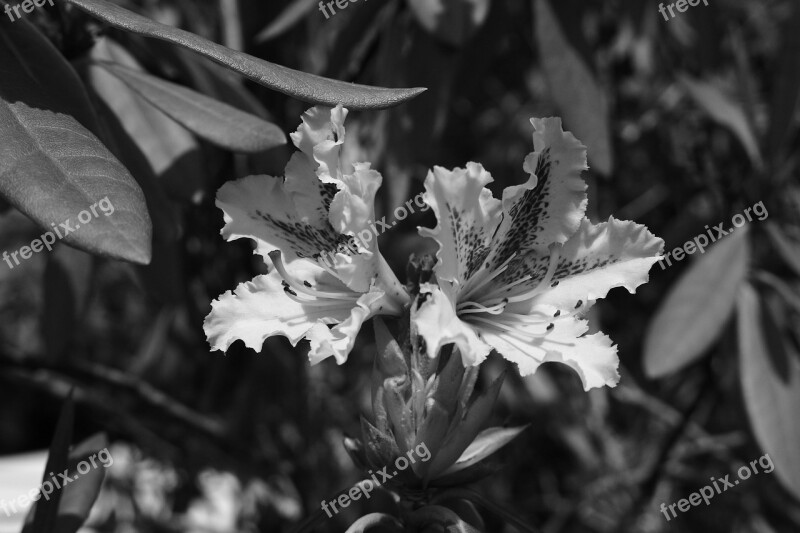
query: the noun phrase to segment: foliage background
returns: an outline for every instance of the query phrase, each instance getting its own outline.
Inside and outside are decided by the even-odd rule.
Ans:
[[[529,117],[557,115],[589,147],[589,210],[594,221],[613,216],[645,223],[671,249],[762,200],[770,218],[752,223],[723,252],[700,254],[651,272],[651,280],[634,295],[615,290],[595,308],[593,321],[619,345],[623,379],[617,388],[583,393],[575,375],[549,365],[525,380],[510,373],[496,421],[532,426],[502,452],[507,467],[479,487],[544,531],[796,531],[800,524],[800,326],[800,194],[797,163],[800,68],[800,4],[792,0],[710,0],[666,22],[653,1],[393,0],[354,3],[327,20],[308,0],[262,2],[258,0],[125,0],[122,6],[278,64],[336,79],[386,87],[427,87],[419,97],[387,110],[353,111],[348,119],[347,155],[371,162],[384,176],[378,217],[417,194],[428,168],[479,161],[494,175],[493,193],[523,180],[522,161],[531,148]],[[119,98],[109,113],[129,128],[121,158],[144,191],[153,228],[151,264],[137,265],[58,245],[53,253],[40,253],[13,270],[0,263],[0,452],[0,487],[21,487],[8,466],[22,460],[15,454],[48,447],[67,390],[75,385],[76,441],[101,429],[109,434],[115,459],[86,528],[93,531],[283,531],[358,480],[341,438],[359,433],[359,414],[368,412],[373,340],[365,330],[347,364],[309,367],[302,344],[295,350],[282,338],[270,338],[259,355],[236,344],[225,356],[209,353],[201,325],[213,298],[265,269],[246,242],[225,243],[219,236],[222,214],[214,205],[214,193],[225,181],[252,173],[279,174],[291,151],[287,145],[254,154],[233,154],[197,137],[152,109],[137,126],[142,104],[122,104],[125,89],[92,77],[91,58],[109,38],[120,45],[113,58],[129,55],[147,71],[269,120],[288,134],[309,104],[250,82],[227,78],[224,70],[177,47],[105,26],[63,3],[27,16],[89,86]],[[658,509],[672,503],[768,452],[777,466],[668,523]],[[416,235],[416,225],[434,225],[430,213],[416,213],[381,237],[382,250],[399,273],[410,254],[433,250]],[[0,250],[18,250],[44,230],[0,199]],[[338,532],[358,514],[356,504],[325,525]],[[484,366],[482,382],[499,373],[505,364],[497,357]],[[392,505],[388,496],[374,496],[371,509]],[[13,27],[3,19],[0,33]]]

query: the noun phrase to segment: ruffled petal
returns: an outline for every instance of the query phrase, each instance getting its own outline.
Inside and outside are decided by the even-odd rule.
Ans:
[[[349,354],[352,349],[359,331],[364,322],[371,317],[382,312],[385,306],[389,305],[383,292],[375,290],[361,295],[351,309],[347,318],[331,328],[319,323],[315,324],[308,333],[307,337],[311,345],[309,356],[311,364],[316,364],[333,355],[339,365],[346,361]]]
[[[419,228],[419,232],[422,236],[434,238],[439,244],[437,255],[438,262],[435,270],[439,280],[464,282],[478,270],[488,253],[493,234],[499,222],[500,212],[500,201],[492,197],[491,191],[484,187],[494,179],[479,163],[468,163],[466,169],[457,168],[451,171],[440,167],[434,167],[425,180],[424,200],[434,210],[438,223],[434,229]]]
[[[242,340],[246,346],[256,351],[260,351],[265,340],[272,335],[284,335],[294,346],[319,320],[336,323],[346,320],[355,301],[333,300],[327,305],[308,305],[299,303],[286,296],[282,284],[282,278],[274,271],[269,274],[258,276],[251,281],[240,284],[233,292],[227,291],[212,303],[212,310],[204,322],[204,330],[212,350],[226,351],[235,340]],[[307,271],[307,275],[299,274],[308,279],[312,273]],[[333,280],[327,280],[327,285],[333,284]]]
[[[480,338],[473,327],[459,319],[456,313],[452,298],[437,286],[430,284],[422,284],[420,288],[420,298],[427,296],[418,309],[412,311],[411,320],[417,331],[425,340],[428,356],[434,359],[442,347],[453,342],[458,347],[462,357],[462,361],[465,366],[477,365],[483,361],[491,351],[491,347]]]
[[[486,324],[479,327],[485,341],[497,350],[504,358],[517,364],[521,375],[531,375],[543,362],[558,362],[568,365],[578,373],[585,390],[606,385],[613,387],[619,382],[617,350],[608,337],[603,334],[584,335],[588,328],[586,321],[571,318],[554,321],[550,330],[543,336],[532,339],[525,336],[525,332],[538,333],[547,327],[544,323],[536,326],[516,324],[515,328],[519,332],[511,332]],[[510,320],[506,324],[514,324]]]
[[[315,163],[302,153],[297,152],[292,155],[285,169],[284,190],[293,204],[299,219],[303,222],[315,227],[324,228],[329,227],[329,214],[332,201],[339,189],[338,185],[334,183],[324,183],[317,176],[314,169]]]
[[[341,234],[353,236],[360,249],[372,251],[377,251],[377,229],[373,230],[370,225],[374,224],[375,216],[374,207],[375,197],[382,182],[382,177],[380,173],[370,169],[370,163],[356,163],[354,173],[342,175],[342,189],[337,192],[331,204],[329,219],[333,228]]]
[[[241,238],[252,238],[256,244],[256,252],[264,257],[274,250],[281,250],[288,262],[298,258],[314,258],[323,252],[334,250],[340,245],[347,246],[351,238],[337,233],[327,220],[322,221],[301,217],[290,194],[285,190],[282,179],[264,175],[247,177],[226,183],[218,190],[216,204],[224,213],[225,225],[222,230],[223,237],[229,241]],[[318,180],[313,174],[308,182],[309,190],[313,190]]]
[[[664,241],[649,232],[645,226],[629,221],[621,221],[610,217],[608,221],[594,226],[587,218],[583,220],[579,229],[563,246],[552,282],[558,284],[535,298],[534,305],[549,305],[568,310],[573,309],[578,302],[585,302],[603,298],[613,287],[624,287],[633,294],[637,287],[647,281],[650,267],[661,258]]]
[[[587,169],[586,148],[571,133],[562,131],[561,118],[534,119],[530,120],[535,129],[533,139],[535,151],[527,156],[522,168],[531,175],[527,182],[521,185],[508,187],[504,190],[502,202],[503,220],[495,238],[497,242],[489,260],[494,267],[501,265],[513,254],[520,256],[533,252],[546,255],[548,246],[553,243],[563,243],[578,229],[585,212],[587,203],[586,184],[580,176],[581,172]]]
[[[344,121],[349,111],[339,105],[334,109],[318,106],[307,110],[302,117],[302,123],[295,132],[290,135],[295,146],[319,165],[316,169],[317,174],[323,182],[334,182],[349,169],[340,169],[340,154],[345,135]]]

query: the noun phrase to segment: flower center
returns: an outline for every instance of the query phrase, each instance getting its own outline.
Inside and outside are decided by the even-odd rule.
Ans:
[[[307,280],[300,282],[290,275],[283,264],[281,252],[276,250],[269,253],[269,256],[279,274],[283,279],[284,292],[290,299],[303,304],[309,304],[330,305],[323,300],[357,300],[358,294],[352,291],[325,291],[314,289],[313,285]]]
[[[548,267],[543,277],[534,287],[510,296],[514,288],[532,279],[530,274],[500,287],[493,288],[486,294],[474,299],[469,297],[477,294],[478,290],[485,287],[508,267],[513,255],[497,270],[490,274],[481,272],[466,283],[460,303],[456,306],[457,315],[465,321],[477,323],[511,336],[521,341],[527,342],[545,337],[556,327],[552,320],[561,316],[561,310],[552,315],[537,311],[532,311],[528,314],[522,314],[506,311],[507,305],[529,300],[544,292],[549,286],[556,271],[560,255],[560,245],[551,246]]]
[[[502,296],[506,293],[510,292],[515,287],[533,278],[529,274],[506,285],[492,290],[483,300],[489,305],[495,300],[502,297],[509,303],[516,303],[529,300],[539,295],[549,288],[551,282],[557,268],[561,249],[560,245],[552,245],[550,249],[550,254],[548,267],[543,278],[532,288],[518,293],[511,296]]]

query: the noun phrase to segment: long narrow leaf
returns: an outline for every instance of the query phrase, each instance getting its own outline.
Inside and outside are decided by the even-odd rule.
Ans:
[[[379,109],[399,104],[422,93],[424,88],[396,89],[373,87],[337,81],[298,71],[279,65],[230,49],[186,31],[162,24],[127,10],[104,0],[65,0],[91,15],[115,27],[182,46],[203,55],[232,70],[237,71],[253,81],[272,89],[311,103],[334,106],[340,103],[347,107],[355,109]]]
[[[800,446],[800,420],[797,416],[797,410],[800,403],[800,358],[795,354],[785,359],[787,367],[780,376],[772,362],[765,331],[761,326],[760,316],[762,311],[756,289],[746,284],[740,292],[738,302],[738,324],[740,375],[745,403],[753,431],[757,440],[774,464],[774,472],[783,485],[800,499]],[[779,339],[784,345],[784,350],[795,351],[785,339]]]
[[[52,488],[50,472],[61,473],[68,468],[69,449],[72,438],[74,419],[74,403],[71,392],[62,407],[61,412],[50,448],[48,458],[43,477],[43,483],[48,482]],[[54,533],[59,504],[62,496],[62,491],[58,490],[49,495],[46,500],[42,497],[34,510],[32,530],[38,533]]]
[[[754,166],[760,168],[763,162],[756,137],[744,111],[738,103],[732,100],[717,87],[707,82],[694,79],[686,75],[681,75],[679,79],[697,105],[716,122],[725,127],[741,142]]]
[[[651,323],[646,334],[644,354],[644,368],[647,375],[654,378],[666,376],[696,361],[717,337],[733,312],[737,292],[743,281],[748,270],[749,256],[746,225],[715,244],[693,264],[670,291]]]
[[[493,427],[482,431],[468,447],[455,463],[446,470],[442,475],[448,475],[465,469],[487,458],[507,444],[528,427],[527,425],[509,428]]]
[[[286,143],[285,135],[278,127],[260,118],[192,90],[145,73],[111,63],[101,63],[102,67],[122,81],[149,103],[189,130],[219,147],[238,152],[257,153]]]
[[[547,0],[535,0],[535,35],[541,58],[542,67],[552,94],[567,127],[587,145],[589,164],[603,174],[609,174],[613,168],[613,153],[610,140],[609,113],[608,99],[600,86],[595,80],[591,71],[568,41],[552,8]]]
[[[317,5],[317,0],[296,0],[291,3],[266,27],[256,35],[255,40],[260,43],[276,38],[292,28],[296,24],[310,11]]]

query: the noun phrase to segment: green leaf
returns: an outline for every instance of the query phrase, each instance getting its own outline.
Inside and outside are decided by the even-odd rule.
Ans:
[[[757,441],[775,465],[774,472],[778,479],[796,498],[800,498],[800,422],[797,416],[797,410],[800,405],[800,357],[796,352],[786,358],[786,372],[780,376],[772,362],[766,333],[761,326],[762,322],[760,316],[762,311],[756,290],[748,284],[742,287],[738,300],[738,321],[737,325],[739,344],[740,376],[745,404],[753,431]],[[794,347],[783,339],[784,350],[794,352]]]
[[[777,168],[781,163],[780,158],[784,155],[787,142],[791,138],[792,130],[796,115],[796,111],[800,105],[800,32],[796,30],[800,27],[800,4],[793,2],[786,5],[786,9],[792,9],[791,16],[787,17],[783,22],[780,34],[782,41],[781,49],[774,70],[773,90],[771,94],[769,127],[767,135],[767,151]]]
[[[482,26],[488,16],[491,0],[408,0],[408,4],[420,25],[435,37],[452,46],[462,46]]]
[[[408,515],[408,521],[412,524],[419,527],[413,531],[445,531],[448,533],[481,533],[480,531],[462,519],[452,510],[446,507],[438,505],[428,505],[415,510]]]
[[[660,378],[675,372],[697,360],[719,335],[732,313],[735,306],[736,295],[747,274],[749,266],[748,230],[746,226],[736,230],[711,246],[706,253],[695,261],[670,291],[647,330],[644,349],[644,371],[650,378]]]
[[[151,226],[142,192],[128,171],[89,130],[97,131],[96,119],[82,84],[72,69],[48,40],[24,19],[4,26],[0,36],[0,61],[3,71],[0,81],[0,195],[48,231],[67,221],[74,230],[64,237],[64,242],[89,252],[140,263],[149,263]],[[93,216],[88,210],[106,197],[115,210],[110,216]],[[92,218],[86,224],[76,220],[83,211]]]
[[[779,225],[768,221],[765,226],[767,233],[774,248],[787,266],[800,278],[800,243],[786,236]]]
[[[237,152],[256,153],[287,143],[285,135],[277,126],[255,116],[182,86],[171,83],[146,73],[111,63],[101,63],[102,67],[125,83],[145,100],[191,132],[219,147]]]
[[[468,408],[462,420],[454,420],[445,442],[437,456],[431,459],[429,474],[430,479],[434,479],[440,475],[456,462],[457,460],[475,439],[490,417],[499,394],[505,377],[504,371],[483,393],[476,398]]]
[[[444,506],[454,511],[460,518],[480,531],[486,531],[486,526],[475,504],[469,500],[463,499],[453,499],[440,503]]]
[[[464,499],[473,503],[487,510],[505,522],[512,525],[521,533],[535,533],[539,530],[509,511],[481,494],[473,489],[457,487],[445,491],[437,495],[433,500],[435,502],[457,499]]]
[[[77,469],[79,463],[84,462],[87,466],[91,464],[89,458],[93,455],[104,450],[108,454],[108,442],[105,434],[97,434],[74,447],[70,454],[70,470],[69,475],[74,481],[64,487],[54,533],[76,533],[87,519],[92,508],[98,496],[105,477],[105,471],[112,461],[107,462],[107,466],[97,459],[86,474],[79,473]]]
[[[443,349],[439,356],[440,367],[436,375],[435,380],[429,390],[419,392],[418,397],[425,398],[424,411],[424,420],[418,427],[416,438],[416,444],[424,444],[431,452],[433,459],[438,454],[441,445],[448,432],[452,421],[458,410],[460,397],[459,392],[462,386],[466,370],[463,364],[459,353],[451,350]],[[413,464],[413,469],[419,478],[425,479],[428,471],[434,461],[430,460]]]
[[[401,452],[398,447],[396,440],[381,431],[369,422],[366,418],[361,416],[361,425],[362,435],[364,442],[364,451],[368,462],[373,465],[385,465],[390,464],[399,456]]]
[[[317,5],[317,0],[295,0],[288,5],[275,19],[256,35],[255,40],[259,44],[275,38],[281,35],[293,27],[310,11]]]
[[[104,0],[65,0],[91,15],[117,28],[165,41],[187,48],[205,56],[226,67],[242,74],[253,81],[267,87],[310,103],[327,105],[332,107],[340,103],[351,109],[379,109],[396,105],[421,94],[425,88],[396,89],[373,87],[337,81],[283,67],[225,47],[186,31],[159,23]]]
[[[403,532],[402,524],[394,517],[385,513],[371,513],[361,517],[348,528],[345,533],[364,533],[375,527],[382,527],[381,531],[396,531],[399,533]]]
[[[72,438],[74,419],[74,401],[70,392],[62,408],[51,445],[42,481],[43,485],[50,480],[50,472],[62,472],[68,468],[69,449]],[[54,490],[47,499],[40,498],[37,504],[31,511],[33,519],[31,525],[33,533],[52,533],[56,531],[55,526],[60,502],[63,494],[61,490]],[[50,481],[50,487],[54,486]],[[24,529],[23,533],[27,533]]]
[[[176,199],[186,202],[199,202],[205,192],[205,169],[197,141],[189,131],[146,101],[122,81],[101,66],[100,62],[113,61],[135,69],[142,69],[136,60],[124,47],[108,38],[97,41],[87,61],[79,63],[81,74],[87,84],[99,97],[116,118],[147,160],[166,193]]]
[[[609,109],[607,97],[600,86],[596,82],[589,68],[565,37],[559,21],[547,0],[535,0],[535,35],[543,70],[553,98],[564,120],[566,128],[574,133],[588,148],[588,163],[606,176],[613,171],[613,155],[609,122]]]
[[[77,445],[69,452],[68,465],[57,470],[51,470],[59,480],[58,474],[68,470],[67,476],[73,481],[66,482],[50,496],[50,501],[40,499],[32,508],[31,513],[35,514],[38,506],[52,504],[55,493],[59,493],[59,500],[53,526],[52,533],[76,533],[86,521],[93,506],[98,496],[105,477],[105,469],[113,464],[113,459],[108,451],[108,441],[105,435],[101,433],[93,436]],[[23,533],[39,533],[40,530],[32,528],[30,521],[23,530]],[[107,458],[105,462],[96,457],[98,453]],[[84,463],[79,469],[79,463]]]
[[[269,119],[271,115],[261,103],[244,85],[243,76],[187,49],[156,40],[144,40],[149,45],[148,52],[163,58],[173,68],[178,72],[182,83],[193,88],[197,91],[242,110],[265,119]]]
[[[129,170],[141,188],[144,193],[153,228],[153,242],[154,246],[161,242],[173,243],[178,236],[178,216],[172,202],[168,199],[153,170],[148,159],[136,143],[126,131],[119,118],[111,108],[93,89],[89,87],[90,98],[98,114],[98,119],[101,133],[100,137],[109,149]]]
[[[744,147],[752,163],[756,168],[760,168],[763,162],[755,135],[744,111],[740,105],[731,99],[717,87],[707,82],[696,80],[687,75],[679,75],[678,78],[696,104],[713,120],[731,131]]]
[[[454,464],[445,471],[442,475],[448,475],[465,469],[485,459],[507,444],[528,427],[528,425],[509,428],[494,427],[486,429],[479,434]]]

